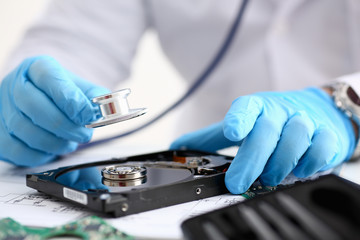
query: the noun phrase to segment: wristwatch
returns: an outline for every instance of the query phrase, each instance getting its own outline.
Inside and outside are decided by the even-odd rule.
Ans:
[[[359,130],[360,126],[360,96],[359,98],[360,92],[360,73],[358,74],[354,74],[342,77],[337,79],[336,82],[329,86],[332,90],[332,96],[334,100],[335,105],[341,110],[349,117],[353,120],[353,121],[357,126]],[[357,143],[353,154],[351,159],[356,159],[360,157],[360,145],[359,136],[358,136]],[[358,134],[360,136],[359,132],[358,130]]]

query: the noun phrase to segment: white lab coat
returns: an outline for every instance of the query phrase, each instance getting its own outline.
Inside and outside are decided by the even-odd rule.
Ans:
[[[231,49],[217,70],[200,90],[182,106],[183,115],[180,128],[183,133],[222,120],[232,101],[239,96],[259,91],[279,91],[303,88],[309,86],[320,86],[340,76],[360,70],[360,0],[251,0],[246,11],[240,31],[237,35]],[[96,83],[111,88],[120,81],[127,78],[139,40],[147,29],[155,29],[163,50],[169,60],[186,80],[191,82],[202,72],[221,44],[238,10],[240,1],[236,0],[180,0],[176,1],[162,0],[109,0],[105,1],[91,0],[55,0],[50,3],[48,9],[35,25],[25,33],[24,39],[11,58],[9,66],[13,67],[25,57],[42,54],[52,55],[66,67],[79,75]]]

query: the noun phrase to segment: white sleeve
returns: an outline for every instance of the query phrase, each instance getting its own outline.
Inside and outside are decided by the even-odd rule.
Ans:
[[[135,52],[138,42],[148,25],[147,14],[144,4],[141,0],[133,0],[129,1],[115,0],[100,1],[96,0],[54,0],[49,5],[46,11],[32,27],[28,29],[19,45],[15,50],[7,62],[5,70],[7,72],[12,69],[21,62],[24,58],[43,54],[52,56],[58,60],[62,65],[71,71],[84,78],[93,82],[109,88],[114,87],[119,81],[128,77],[130,69],[131,62]]]

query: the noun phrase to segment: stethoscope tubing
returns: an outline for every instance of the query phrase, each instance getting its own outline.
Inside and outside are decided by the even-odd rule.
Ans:
[[[235,38],[237,31],[239,31],[240,25],[242,21],[245,10],[249,0],[242,0],[239,9],[235,18],[221,46],[212,60],[202,73],[199,76],[190,87],[187,92],[171,105],[162,112],[149,121],[142,125],[133,129],[115,136],[110,137],[90,142],[85,144],[79,145],[78,150],[80,150],[99,145],[116,139],[124,137],[139,131],[147,127],[157,121],[176,108],[192,95],[204,82],[210,78],[210,76],[214,71],[220,64],[224,58]]]

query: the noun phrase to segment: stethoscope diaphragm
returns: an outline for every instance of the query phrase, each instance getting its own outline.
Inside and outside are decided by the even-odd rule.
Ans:
[[[128,102],[127,97],[130,94],[131,90],[127,88],[111,93],[96,97],[92,99],[92,102],[98,105],[102,116],[100,119],[85,126],[88,128],[94,128],[104,126],[115,123],[131,119],[142,115],[146,113],[147,109],[145,108],[130,109]]]

